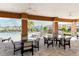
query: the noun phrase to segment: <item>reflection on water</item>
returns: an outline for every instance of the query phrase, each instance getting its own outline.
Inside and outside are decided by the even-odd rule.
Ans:
[[[12,40],[16,41],[20,41],[21,39],[21,32],[0,32],[0,38],[4,38],[5,39],[11,37],[12,39]]]

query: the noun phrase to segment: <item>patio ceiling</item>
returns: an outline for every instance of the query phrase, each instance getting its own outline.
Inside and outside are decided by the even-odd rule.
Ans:
[[[0,11],[6,11],[11,12],[22,13],[26,13],[34,15],[44,16],[55,17],[66,18],[64,17],[69,18],[73,18],[71,17],[79,19],[79,4],[75,3],[67,4],[69,3],[62,3],[64,4],[60,3],[29,3],[31,4],[27,3],[0,3]]]

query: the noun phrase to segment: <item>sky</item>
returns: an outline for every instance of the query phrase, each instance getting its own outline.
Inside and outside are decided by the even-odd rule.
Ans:
[[[58,22],[58,24],[60,24],[65,25],[63,24],[67,25],[71,25],[73,23],[67,22]]]
[[[7,26],[21,26],[21,20],[20,19],[10,18],[0,18],[0,26],[4,27]],[[52,25],[54,23],[50,21],[41,21],[37,20],[39,21],[35,20],[30,20],[33,21],[36,26],[43,25],[44,26],[48,25]],[[70,24],[72,23],[62,22],[57,23],[60,24]],[[79,26],[79,23],[77,23],[77,26]]]
[[[32,21],[33,21],[36,26],[41,25],[46,25],[44,26],[48,25],[52,25],[54,23],[50,21],[43,21],[31,20]],[[65,25],[63,24],[67,25],[71,25],[71,23],[63,22],[58,22],[58,24],[60,24]]]
[[[39,26],[40,25],[44,26],[49,25],[53,25],[53,22],[49,21],[41,21],[37,20],[39,21],[35,20],[30,20],[34,22],[35,26]],[[73,24],[69,22],[58,22],[58,26],[59,24],[62,25],[67,25],[71,26]],[[76,23],[77,26],[79,26],[79,23]]]
[[[7,26],[21,26],[21,20],[20,19],[8,18],[0,18],[0,26],[4,27]]]
[[[48,25],[52,25],[54,23],[50,21],[41,21],[37,20],[39,21],[35,20],[30,20],[33,21],[36,26],[43,25],[43,26],[46,25],[44,26]]]

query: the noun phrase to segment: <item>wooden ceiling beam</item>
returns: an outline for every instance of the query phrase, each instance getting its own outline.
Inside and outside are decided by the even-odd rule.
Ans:
[[[0,17],[9,18],[20,18],[21,16],[21,14],[20,13],[16,13],[8,12],[0,11]]]
[[[48,21],[53,21],[53,18],[55,17],[50,17],[42,16],[32,15],[28,15],[28,18],[31,20],[37,20]]]
[[[79,19],[77,19],[76,22],[79,22]]]
[[[40,16],[36,15],[31,15],[24,13],[16,13],[10,12],[0,11],[0,17],[9,18],[29,18],[29,20],[36,20],[49,21],[53,21],[66,22],[74,22],[72,21],[76,20],[76,22],[79,22],[79,19],[66,19],[62,18],[54,17]],[[56,18],[56,19],[55,20],[55,18]]]
[[[68,19],[58,18],[58,21],[61,22],[73,22],[73,19]]]

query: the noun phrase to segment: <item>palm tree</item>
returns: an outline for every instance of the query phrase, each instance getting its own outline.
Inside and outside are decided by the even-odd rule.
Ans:
[[[43,33],[46,34],[48,30],[48,27],[44,26],[46,27],[43,27]]]
[[[33,21],[29,20],[28,21],[28,30],[32,31],[32,32],[37,30],[33,27],[35,26]]]
[[[61,29],[63,32],[67,32],[67,26],[65,25],[64,24],[61,28]]]
[[[43,30],[46,31],[48,30],[48,27],[44,26],[46,27],[43,27]]]

